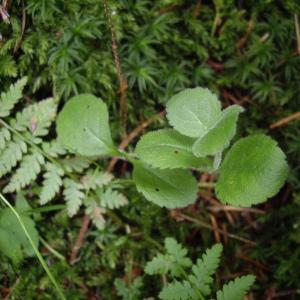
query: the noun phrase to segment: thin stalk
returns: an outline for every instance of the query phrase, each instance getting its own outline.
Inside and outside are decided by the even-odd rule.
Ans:
[[[39,238],[41,242],[47,250],[51,253],[56,257],[62,261],[65,261],[66,260],[65,257],[53,248],[41,237]]]
[[[37,257],[45,271],[50,280],[54,286],[58,294],[60,299],[65,300],[67,300],[66,299],[63,293],[56,280],[52,274],[45,261],[37,248],[34,243],[28,231],[27,230],[23,221],[18,213],[5,197],[0,192],[0,197],[3,202],[8,206],[16,217],[18,221],[30,243]]]

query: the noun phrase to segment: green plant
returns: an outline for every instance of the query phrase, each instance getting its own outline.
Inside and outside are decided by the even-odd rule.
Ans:
[[[187,255],[187,250],[173,238],[165,238],[165,254],[160,253],[154,257],[151,261],[146,264],[145,272],[150,275],[159,275],[163,276],[165,283],[163,288],[158,297],[164,300],[203,300],[208,298],[212,294],[213,276],[220,263],[220,256],[223,248],[221,244],[216,244],[205,252],[200,259],[199,257],[194,265]],[[253,284],[255,280],[255,276],[251,275],[247,275],[235,279],[224,285],[221,290],[217,291],[215,300],[242,300],[249,289]]]
[[[69,217],[75,215],[84,202],[87,211],[96,226],[101,230],[105,225],[105,214],[107,209],[118,208],[127,204],[127,198],[120,192],[121,186],[114,181],[114,176],[98,168],[91,167],[91,161],[82,157],[69,155],[56,139],[51,138],[51,126],[56,116],[57,101],[53,98],[30,104],[13,116],[12,109],[22,100],[22,91],[26,83],[26,77],[10,87],[7,93],[2,93],[0,99],[0,178],[6,178],[7,183],[3,188],[4,193],[12,193],[24,190],[37,180],[41,181],[40,186],[32,190],[39,200],[40,205],[44,205],[53,200],[62,192]],[[38,178],[43,173],[43,180]]]
[[[222,110],[219,99],[207,89],[195,88],[185,90],[173,96],[167,104],[167,117],[170,124],[174,129],[164,129],[145,134],[138,143],[134,153],[128,153],[119,150],[114,146],[109,127],[107,107],[102,100],[92,95],[86,94],[74,97],[65,105],[57,120],[57,130],[59,142],[72,153],[76,153],[94,159],[101,157],[114,156],[130,161],[133,165],[133,180],[138,190],[149,200],[160,206],[171,208],[186,206],[194,202],[198,191],[197,182],[189,169],[220,174],[216,184],[216,194],[222,202],[240,206],[249,206],[262,202],[276,194],[285,181],[288,169],[284,154],[273,139],[263,134],[254,135],[241,139],[235,143],[227,153],[222,161],[223,152],[229,145],[236,132],[236,126],[239,113],[243,110],[240,106],[234,105]]]

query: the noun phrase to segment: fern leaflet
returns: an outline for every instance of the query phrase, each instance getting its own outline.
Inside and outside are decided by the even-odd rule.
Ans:
[[[11,169],[17,165],[18,161],[20,161],[25,153],[27,152],[27,147],[26,143],[20,140],[17,139],[14,141],[9,142],[5,150],[1,153],[0,160],[0,177],[1,177],[11,171]]]
[[[212,276],[215,272],[219,265],[220,261],[220,256],[223,248],[221,244],[217,244],[209,249],[202,255],[201,259],[199,258],[196,263],[192,268],[193,275],[189,275],[189,280],[197,287],[198,287],[202,294],[206,296],[210,294],[211,290],[210,286],[213,282]]]
[[[217,292],[217,300],[242,300],[253,284],[255,280],[255,276],[251,275],[246,275],[229,282],[229,283],[224,285],[222,289],[222,290]]]
[[[10,112],[12,109],[18,102],[22,97],[22,93],[23,89],[27,82],[27,78],[25,77],[16,82],[15,84],[10,86],[9,90],[6,92],[2,92],[0,98],[0,117],[5,117],[9,116]]]
[[[46,172],[44,175],[43,186],[40,195],[40,204],[43,205],[47,203],[52,200],[59,191],[60,187],[62,184],[62,178],[61,178],[64,174],[64,173],[60,168],[55,165],[51,163],[47,163],[46,168]]]
[[[38,152],[33,152],[33,153],[25,156],[20,166],[12,177],[8,185],[4,188],[4,192],[8,193],[9,192],[19,191],[34,180],[35,180],[38,175],[41,171],[41,167],[44,163],[44,157]]]
[[[85,196],[85,195],[82,191],[83,188],[81,184],[67,178],[68,179],[65,179],[63,183],[65,188],[63,192],[64,197],[67,204],[67,211],[69,216],[71,217],[75,215],[80,207]]]

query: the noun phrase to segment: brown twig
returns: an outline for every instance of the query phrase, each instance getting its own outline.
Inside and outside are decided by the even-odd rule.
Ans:
[[[218,230],[218,226],[217,221],[214,215],[212,214],[210,214],[210,217],[212,226],[214,233],[215,239],[217,243],[221,243],[221,239],[220,234]]]
[[[77,259],[78,253],[80,249],[84,239],[89,226],[91,220],[89,216],[85,214],[82,220],[82,224],[80,229],[79,234],[77,238],[74,246],[72,249],[71,255],[70,258],[70,262],[71,264],[75,263]]]
[[[77,238],[74,246],[72,249],[70,257],[70,263],[72,264],[76,262],[78,254],[83,242],[89,226],[91,221],[91,219],[86,213],[83,217],[81,226],[78,237]],[[159,118],[163,117],[165,113],[165,111],[163,111],[149,119],[144,122],[133,130],[130,134],[126,136],[120,144],[119,147],[120,149],[124,150],[132,140],[142,133],[144,129],[150,125],[156,120]],[[112,171],[118,159],[114,158],[113,158],[107,168],[107,171],[110,172]]]
[[[210,210],[214,212],[225,211],[241,212],[245,212],[250,213],[259,214],[263,215],[267,213],[266,212],[260,209],[252,208],[245,208],[229,206],[223,205],[219,205],[221,206],[214,206],[207,208]]]
[[[269,126],[270,129],[273,129],[284,126],[291,122],[292,121],[299,119],[300,119],[300,110],[299,112],[293,113],[293,114],[278,121],[274,123]]]
[[[188,221],[192,222],[200,226],[201,227],[214,231],[215,230],[219,232],[219,233],[223,235],[227,235],[230,238],[246,243],[252,246],[256,246],[257,244],[254,242],[245,238],[223,231],[225,230],[220,229],[216,229],[214,228],[210,225],[200,220],[185,214],[178,212],[179,216],[184,219]]]
[[[104,11],[108,22],[108,24],[111,34],[112,51],[114,59],[116,69],[119,82],[120,104],[120,115],[122,122],[124,133],[126,133],[127,115],[127,101],[126,94],[128,87],[127,81],[122,72],[119,53],[118,48],[118,46],[116,34],[111,15],[110,9],[109,7],[108,0],[103,0]]]
[[[241,50],[245,45],[248,40],[250,35],[254,28],[255,23],[253,19],[251,18],[248,23],[247,29],[245,35],[240,39],[236,45],[236,48],[239,50]]]

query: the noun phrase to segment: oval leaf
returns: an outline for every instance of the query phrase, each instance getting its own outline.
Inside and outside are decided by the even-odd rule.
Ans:
[[[204,157],[210,155],[215,155],[220,152],[224,150],[225,148],[229,146],[231,140],[234,136],[236,132],[236,125],[239,113],[243,111],[242,107],[238,105],[233,105],[222,111],[221,119],[219,120],[213,128],[209,130],[209,132],[195,142],[193,146],[193,154],[199,157]]]
[[[143,136],[138,143],[136,148],[136,152],[139,158],[156,168],[166,169],[167,168],[171,169],[178,168],[192,168],[207,169],[212,164],[210,160],[205,158],[198,158],[193,155],[192,150],[192,146],[195,140],[189,137],[184,136],[172,129],[163,129],[157,131],[148,133]]]
[[[67,148],[79,154],[86,156],[92,156],[113,155],[115,152],[115,148],[113,144],[108,121],[109,121],[108,113],[106,105],[101,99],[89,94],[81,94],[83,95],[76,96],[70,99],[61,112],[58,117],[57,124],[57,128],[58,138],[61,144]]]
[[[171,125],[182,134],[191,137],[201,137],[206,134],[209,128],[215,124],[221,115],[221,110],[220,103],[215,95],[207,89],[201,88],[196,88],[192,89],[186,89],[172,97],[167,104],[167,117]]]
[[[192,203],[196,200],[197,192],[197,182],[193,175],[189,171],[176,169],[170,170],[162,170],[154,169],[147,165],[137,161],[134,164],[133,178],[137,187],[138,191],[142,193],[146,199],[162,207],[172,208],[183,207]]]
[[[279,190],[284,183],[286,179],[288,171],[288,166],[285,159],[285,155],[272,138],[262,134],[250,136],[242,139],[235,143],[226,156],[220,168],[220,176],[216,186],[216,193],[218,197],[222,202],[244,207],[263,202],[268,198],[274,196]]]

